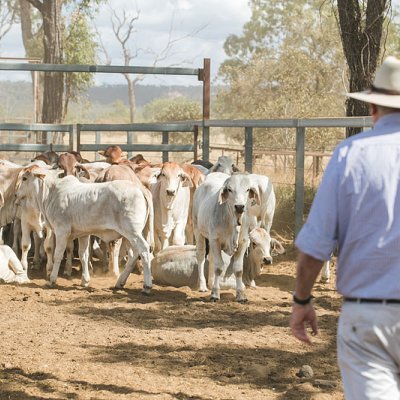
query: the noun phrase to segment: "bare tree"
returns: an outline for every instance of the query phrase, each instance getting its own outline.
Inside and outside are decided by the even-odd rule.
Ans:
[[[125,66],[129,66],[134,59],[137,58],[140,52],[145,52],[153,55],[153,61],[151,66],[155,67],[159,63],[168,59],[173,55],[172,51],[176,43],[190,37],[194,36],[203,29],[205,25],[194,29],[193,31],[186,35],[175,38],[173,36],[175,10],[172,16],[170,23],[168,37],[166,44],[158,53],[151,49],[132,48],[129,44],[133,42],[132,37],[136,31],[135,26],[140,17],[140,11],[137,7],[134,14],[127,12],[124,8],[119,15],[116,10],[111,8],[111,22],[114,35],[121,47]],[[128,93],[130,116],[130,122],[134,123],[136,111],[135,88],[136,84],[144,79],[144,74],[138,74],[133,78],[131,74],[124,74],[128,87]],[[111,63],[111,58],[98,33],[100,46],[105,56],[108,63]],[[182,60],[182,63],[186,62],[190,62],[190,60]]]
[[[337,5],[340,33],[344,52],[349,70],[349,88],[350,92],[355,92],[363,90],[370,87],[378,64],[382,45],[382,38],[384,30],[384,24],[388,14],[391,10],[391,0],[337,0]],[[368,109],[365,103],[349,98],[346,103],[346,116],[361,116],[368,115]],[[361,129],[348,128],[347,135],[349,136],[359,132]]]
[[[0,41],[2,40],[5,35],[9,32],[15,22],[17,18],[17,8],[15,4],[13,6],[12,2],[8,1],[0,1]]]

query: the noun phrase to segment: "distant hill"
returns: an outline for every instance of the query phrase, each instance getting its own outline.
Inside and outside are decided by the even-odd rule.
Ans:
[[[183,96],[187,98],[201,102],[202,100],[202,86],[167,86],[145,85],[136,85],[136,103],[138,108],[141,108],[155,99],[160,98],[174,98],[179,96]],[[126,105],[128,102],[127,85],[104,85],[90,88],[87,94],[90,102],[104,104],[109,104],[119,100],[123,101]]]
[[[202,101],[202,86],[181,86],[177,85],[171,86],[143,85],[136,85],[136,99],[137,107],[140,108],[155,99],[169,97],[174,98],[179,96],[183,96],[193,100]],[[29,81],[0,81],[0,92],[2,95],[2,105],[3,109],[8,104],[19,103],[22,108],[32,105],[32,87]],[[128,104],[127,85],[103,85],[90,88],[86,94],[89,101],[93,103],[99,103],[103,105],[111,104],[120,99],[123,103]],[[212,88],[212,96],[216,90],[216,88]]]

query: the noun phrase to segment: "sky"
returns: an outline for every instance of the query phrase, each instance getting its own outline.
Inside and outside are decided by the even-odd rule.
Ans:
[[[137,66],[152,66],[156,55],[166,48],[170,36],[174,43],[168,57],[156,65],[160,67],[172,66],[177,67],[202,68],[204,58],[211,58],[211,72],[212,78],[216,77],[219,66],[226,57],[223,48],[224,41],[231,34],[240,34],[244,25],[250,18],[250,11],[247,0],[109,0],[107,5],[102,5],[96,18],[96,26],[111,60],[111,65],[123,65],[121,45],[116,41],[112,28],[111,17],[113,8],[121,18],[124,10],[131,16],[136,16],[139,9],[139,17],[135,24],[135,30],[128,44],[133,54],[137,52],[137,56],[130,64]],[[0,57],[25,57],[19,26],[15,26],[0,42]],[[154,77],[147,75],[142,84],[154,84],[167,85],[181,84],[188,85],[197,84],[197,78],[193,76],[182,76],[158,75]],[[96,84],[125,84],[124,78],[118,74],[96,74]],[[1,71],[0,80],[30,80],[29,74],[24,72]],[[105,64],[105,57],[100,55],[99,64]]]

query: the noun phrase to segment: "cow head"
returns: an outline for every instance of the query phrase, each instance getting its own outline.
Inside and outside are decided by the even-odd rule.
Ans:
[[[97,153],[106,158],[106,162],[111,163],[109,164],[115,163],[119,163],[123,158],[127,156],[127,153],[122,151],[121,147],[116,145],[117,146],[108,146],[105,150],[97,151],[99,152]]]
[[[231,175],[235,172],[239,172],[239,170],[235,164],[234,165],[233,159],[229,156],[220,156],[215,164],[210,168],[210,172],[220,172],[225,173],[229,175]]]
[[[224,183],[220,190],[218,200],[219,200],[219,204],[228,203],[235,213],[238,218],[238,224],[241,225],[241,218],[246,209],[249,199],[254,200],[259,205],[259,198],[258,189],[252,184],[248,175],[240,173],[236,173],[229,177]]]
[[[162,166],[157,178],[157,181],[160,182],[161,188],[161,192],[163,192],[169,197],[175,197],[180,187],[192,187],[193,185],[192,181],[190,178],[182,169],[177,163],[173,162],[165,162]]]

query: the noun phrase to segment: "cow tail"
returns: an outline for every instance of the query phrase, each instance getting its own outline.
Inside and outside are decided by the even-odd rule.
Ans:
[[[150,248],[151,253],[153,251],[155,246],[154,239],[154,209],[153,204],[152,195],[149,189],[143,187],[142,191],[143,191],[144,196],[147,203],[148,209],[148,214],[144,230],[144,232],[146,239],[149,244],[151,249]]]

